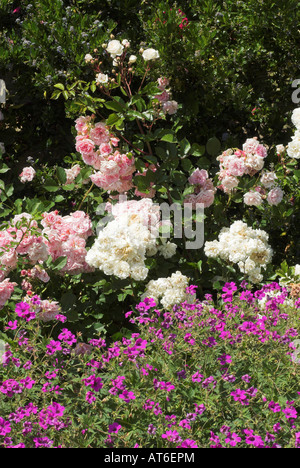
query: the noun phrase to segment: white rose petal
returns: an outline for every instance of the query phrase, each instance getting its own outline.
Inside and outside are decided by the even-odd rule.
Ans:
[[[124,46],[117,40],[113,40],[109,42],[107,46],[107,52],[112,56],[110,57],[114,58],[117,56],[118,56],[122,55],[124,48]]]
[[[96,82],[99,83],[103,84],[107,83],[109,78],[108,75],[100,73],[96,75]]]
[[[144,51],[142,55],[145,61],[148,61],[158,59],[160,56],[158,51],[152,48],[151,48],[144,50]]]
[[[131,55],[129,58],[129,59],[128,63],[131,64],[135,63],[137,59],[138,58],[134,55]]]

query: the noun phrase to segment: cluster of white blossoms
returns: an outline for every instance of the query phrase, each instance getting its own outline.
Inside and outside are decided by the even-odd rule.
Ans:
[[[145,259],[159,253],[165,258],[169,258],[175,254],[177,245],[166,241],[160,246],[157,242],[158,228],[160,224],[160,214],[155,207],[151,199],[143,199],[139,201],[131,201],[118,203],[112,207],[107,207],[112,213],[115,219],[109,222],[105,228],[99,232],[98,237],[86,257],[86,261],[89,265],[100,269],[107,275],[114,275],[121,279],[131,278],[137,281],[141,281],[145,280],[148,274],[148,269],[145,264]]]
[[[163,307],[167,309],[172,307],[176,304],[179,304],[185,301],[190,301],[191,297],[186,291],[189,284],[189,278],[185,276],[179,271],[172,274],[171,277],[165,278],[160,278],[157,280],[152,280],[147,284],[145,293],[143,294],[142,299],[143,300],[146,298],[153,298],[156,302],[157,305],[160,302]]]
[[[289,157],[296,159],[300,159],[300,108],[296,108],[293,112],[292,117],[292,122],[296,128],[296,130],[291,142],[288,144],[287,149],[287,153]]]
[[[264,230],[256,230],[250,227],[245,223],[241,221],[237,221],[232,224],[230,228],[223,228],[219,235],[219,239],[211,242],[206,242],[204,249],[207,257],[214,258],[218,258],[231,263],[237,264],[240,270],[243,274],[247,275],[251,283],[258,283],[263,280],[263,276],[260,271],[271,261],[272,255],[272,250],[268,242],[269,236]]]

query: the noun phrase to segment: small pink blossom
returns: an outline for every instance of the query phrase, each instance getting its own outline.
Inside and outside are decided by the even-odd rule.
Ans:
[[[31,167],[25,167],[19,177],[20,177],[20,181],[23,183],[27,182],[31,182],[35,176],[36,175],[36,171]]]

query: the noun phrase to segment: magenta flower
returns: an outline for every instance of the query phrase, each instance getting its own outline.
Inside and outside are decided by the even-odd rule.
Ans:
[[[183,420],[179,422],[179,426],[184,428],[185,429],[190,430],[191,428],[191,427],[188,420],[184,419]]]
[[[115,422],[113,424],[109,425],[108,433],[109,431],[109,433],[113,433],[118,434],[118,433],[122,428],[123,427],[119,424]]]
[[[176,442],[181,443],[182,441],[182,440],[179,435],[179,433],[175,430],[168,430],[170,431],[166,431],[166,433],[162,434],[162,438],[166,439],[170,442]]]
[[[287,419],[296,419],[297,417],[297,412],[295,408],[291,406],[292,407],[289,407],[281,411],[285,414],[285,415]]]
[[[223,365],[230,364],[232,361],[232,359],[230,355],[223,354],[222,356],[217,359],[219,360],[221,365]]]
[[[77,341],[75,335],[72,334],[67,328],[63,329],[61,333],[58,335],[58,339],[61,341],[62,341],[70,346],[73,344],[75,344]]]
[[[247,373],[245,376],[244,374],[241,378],[244,382],[249,383],[251,379],[251,378]]]
[[[56,353],[57,351],[61,351],[62,349],[61,343],[59,341],[51,340],[49,344],[46,346],[48,355],[52,355]]]
[[[31,389],[35,383],[34,379],[33,381],[28,375],[25,379],[21,379],[20,382],[24,387],[24,388]]]
[[[198,446],[194,440],[190,439],[188,439],[184,440],[181,444],[182,445],[177,446],[177,448],[198,448]]]
[[[238,389],[234,390],[236,391],[231,392],[231,396],[233,396],[235,401],[237,401],[241,403],[242,405],[247,406],[249,405],[249,401],[247,398],[247,394],[244,390]]]
[[[36,318],[36,316],[35,311],[31,309],[30,305],[24,302],[22,302],[17,304],[16,303],[15,311],[18,317],[23,318],[27,321],[30,321]]]
[[[7,379],[9,380],[4,381],[0,387],[0,392],[6,395],[10,398],[13,397],[14,394],[18,394],[22,393],[22,388],[17,381],[16,381],[12,379]]]
[[[11,427],[9,422],[4,420],[1,416],[0,419],[0,435],[3,436],[7,436],[5,435],[11,432]]]
[[[203,377],[203,375],[199,373],[199,371],[196,372],[196,373],[192,375],[192,382],[198,382],[200,383],[202,381]]]
[[[83,379],[85,386],[90,386],[93,390],[97,392],[104,387],[103,386],[102,379],[97,377],[94,375],[91,376],[85,379]]]
[[[89,391],[88,391],[86,395],[86,400],[89,404],[93,404],[96,400],[96,397],[93,392]]]
[[[7,330],[16,330],[18,326],[18,323],[16,319],[15,321],[11,322],[13,321],[9,321],[7,326],[4,328]]]
[[[282,411],[281,410],[281,408],[279,404],[274,402],[275,401],[271,401],[268,406],[269,409],[275,413],[278,412]]]
[[[196,413],[200,415],[204,413],[206,410],[206,408],[204,404],[201,404],[199,405],[195,403],[194,406],[195,404],[195,409]]]
[[[125,390],[124,389],[120,395],[119,393],[119,398],[124,400],[127,403],[129,403],[130,399],[131,400],[137,399],[132,391]]]
[[[238,444],[237,443],[241,442],[242,439],[235,433],[231,433],[233,434],[229,434],[227,438],[225,439],[225,443],[229,443],[230,445],[230,446],[234,447]]]

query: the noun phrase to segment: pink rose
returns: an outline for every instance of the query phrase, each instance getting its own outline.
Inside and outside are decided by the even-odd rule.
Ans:
[[[284,195],[284,193],[280,187],[274,187],[269,193],[267,199],[268,203],[271,205],[277,206],[282,200]]]
[[[244,203],[249,206],[260,206],[263,200],[259,192],[247,192],[244,196]]]
[[[101,156],[107,156],[112,152],[112,148],[110,144],[108,143],[102,143],[100,146],[100,150]]]
[[[214,202],[214,191],[212,190],[203,190],[197,195],[196,199],[196,203],[199,204],[203,204],[205,209],[211,206]]]
[[[170,101],[164,102],[163,107],[163,112],[166,114],[173,115],[177,112],[178,108],[178,103],[175,101],[174,100]]]
[[[95,153],[94,152],[94,147],[95,145],[93,140],[86,138],[81,138],[81,137],[77,139],[76,147],[76,151],[81,152],[79,153],[87,155]]]
[[[245,173],[246,169],[245,164],[243,160],[239,158],[235,158],[230,160],[228,166],[228,170],[232,176],[241,176]]]
[[[19,177],[20,177],[20,181],[23,183],[27,182],[31,182],[35,176],[36,175],[36,171],[31,167],[25,167]]]
[[[96,123],[94,128],[92,129],[90,133],[90,137],[96,145],[100,145],[103,143],[108,143],[110,139],[110,135],[104,123],[99,122],[97,123]]]
[[[162,91],[169,85],[169,81],[168,79],[164,77],[160,77],[159,79],[158,77],[158,81],[157,79],[159,89]]]
[[[198,167],[193,173],[188,180],[191,185],[204,185],[207,179],[208,179],[208,175],[207,171],[203,169],[199,171]]]
[[[10,280],[8,279],[3,280],[5,281],[0,282],[0,310],[10,298],[13,293],[15,285],[16,287],[17,285],[18,284],[10,282]]]
[[[158,95],[155,96],[155,98],[159,100],[159,101],[163,103],[168,101],[170,97],[170,94],[165,90],[163,90],[162,94]]]
[[[223,189],[226,193],[237,187],[239,183],[239,181],[236,177],[232,176],[225,176],[223,180],[222,181],[222,187]]]

